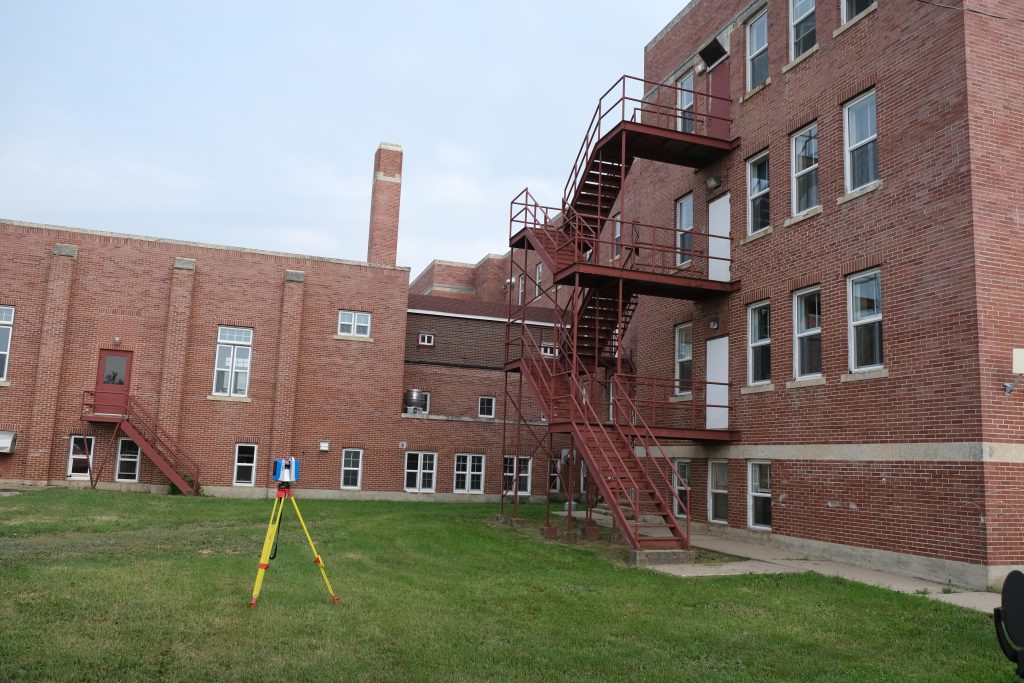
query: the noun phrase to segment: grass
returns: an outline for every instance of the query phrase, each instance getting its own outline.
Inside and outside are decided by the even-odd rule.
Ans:
[[[273,562],[257,609],[247,607],[271,502],[51,490],[0,498],[0,681],[294,680],[299,681],[686,681],[901,680],[1013,681],[1012,666],[999,655],[988,616],[950,605],[813,574],[683,579],[622,566],[587,544],[570,548],[493,522],[496,506],[299,500],[342,603],[331,605],[295,519],[286,512],[278,557]],[[525,511],[536,529],[544,509],[534,506]]]

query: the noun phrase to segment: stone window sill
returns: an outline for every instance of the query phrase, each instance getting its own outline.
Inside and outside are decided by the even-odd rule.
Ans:
[[[786,389],[795,389],[807,387],[821,386],[826,385],[827,381],[823,375],[818,377],[814,377],[798,379],[793,380],[786,383]]]
[[[211,394],[207,396],[208,400],[225,402],[244,403],[249,403],[253,400],[249,397],[229,396],[224,396]]]
[[[748,235],[740,240],[739,244],[742,245],[752,242],[772,234],[773,230],[771,226],[761,229],[754,233]]]
[[[740,391],[741,395],[746,395],[770,392],[775,390],[774,384],[770,383],[765,384],[751,385],[742,387]]]
[[[692,401],[692,392],[686,392],[686,393],[670,396],[668,400],[671,403],[675,403],[688,402]]]
[[[881,368],[872,370],[847,373],[842,375],[840,381],[841,383],[849,382],[864,381],[889,378],[890,374],[888,368]]]
[[[837,37],[871,14],[874,13],[877,8],[877,1],[866,8],[857,15],[835,30],[832,33],[833,38]]]
[[[10,381],[0,381],[0,388],[8,387],[12,386]]]
[[[362,342],[372,342],[375,340],[371,337],[360,336],[354,335],[344,335],[336,334],[332,337],[338,340],[342,340]]]
[[[841,205],[845,203],[856,199],[879,189],[883,187],[883,183],[881,179],[879,179],[839,197],[837,200],[837,205]]]
[[[754,88],[746,92],[740,99],[740,104],[748,101],[755,95],[763,90],[769,85],[771,84],[771,79],[769,76],[765,81],[765,82]]]
[[[822,213],[822,207],[819,205],[787,219],[784,223],[784,227],[788,227],[809,219]]]
[[[819,45],[816,45],[809,50],[793,60],[782,68],[782,73],[786,73],[800,64],[819,51]]]

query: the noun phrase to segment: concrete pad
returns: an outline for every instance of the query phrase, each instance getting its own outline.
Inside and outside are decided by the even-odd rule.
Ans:
[[[695,559],[695,554],[694,550],[660,549],[652,550],[631,550],[629,554],[629,560],[631,565],[645,567],[659,565],[681,565],[692,564]]]
[[[734,576],[734,575],[757,574],[797,573],[801,570],[772,563],[753,560],[716,564],[674,564],[650,566],[653,570],[676,576],[685,577]]]

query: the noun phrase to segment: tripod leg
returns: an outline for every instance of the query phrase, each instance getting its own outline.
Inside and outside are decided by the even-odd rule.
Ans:
[[[332,600],[335,604],[339,604],[339,599],[333,590],[327,575],[322,559],[318,553],[302,516],[299,510],[297,502],[293,495],[291,497],[292,503],[297,517],[299,520],[312,552],[314,556],[314,562],[318,567]]]
[[[269,567],[270,555],[274,544],[281,515],[284,509],[284,498],[279,496],[275,498],[269,523],[259,562],[250,604],[251,608],[255,606],[261,590],[266,571]]]

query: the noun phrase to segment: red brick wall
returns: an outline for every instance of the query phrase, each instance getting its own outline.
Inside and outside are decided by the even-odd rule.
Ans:
[[[396,261],[400,206],[402,161],[403,155],[401,148],[395,145],[381,144],[376,152],[374,166],[374,177],[372,189],[370,223],[367,261],[372,264],[395,265]]]

